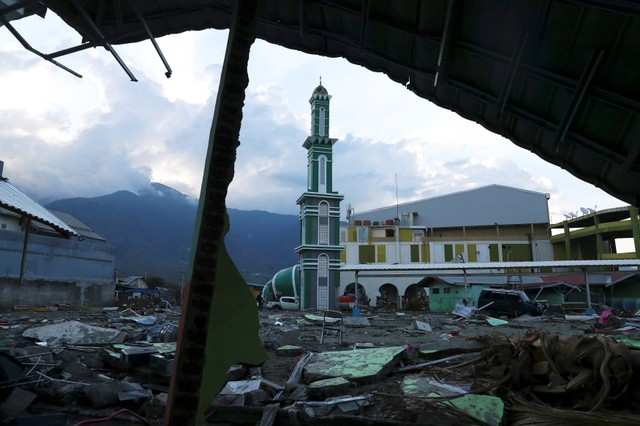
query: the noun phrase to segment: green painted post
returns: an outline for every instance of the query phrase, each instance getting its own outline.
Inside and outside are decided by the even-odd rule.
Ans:
[[[636,258],[640,259],[640,220],[638,216],[639,212],[638,207],[631,207],[629,208],[632,226],[632,231],[634,243]]]
[[[565,260],[570,260],[572,259],[571,254],[571,246],[570,235],[569,226],[567,221],[565,221],[564,224],[564,228],[565,250]]]
[[[603,243],[602,234],[600,233],[599,224],[600,222],[597,213],[594,216],[594,224],[596,232],[596,259],[601,261],[602,257],[602,249]]]

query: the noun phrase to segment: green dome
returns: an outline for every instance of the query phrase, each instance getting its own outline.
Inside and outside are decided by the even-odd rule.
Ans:
[[[271,280],[268,281],[263,288],[262,295],[265,300],[274,300],[279,297],[286,296],[293,297],[298,296],[300,289],[300,276],[299,265],[295,265],[291,267],[283,269],[275,273]]]
[[[324,96],[328,95],[328,92],[324,86],[321,85],[323,84],[319,84],[314,90],[312,94],[312,96],[319,95],[324,95]]]

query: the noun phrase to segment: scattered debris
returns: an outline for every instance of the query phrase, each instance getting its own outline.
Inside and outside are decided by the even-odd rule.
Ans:
[[[361,316],[347,316],[343,318],[343,322],[346,327],[356,328],[359,327],[368,327],[371,325],[368,319],[368,318]]]
[[[341,319],[339,318],[335,318],[327,317],[325,322],[325,318],[322,316],[311,314],[305,314],[304,317],[307,320],[313,323],[316,323],[321,325],[323,322],[330,323],[337,323],[341,321]]]
[[[351,385],[349,381],[342,377],[338,377],[334,378],[324,379],[310,383],[307,388],[311,397],[321,397],[325,398],[332,395],[338,395],[348,390]]]
[[[509,324],[509,322],[505,320],[500,319],[491,317],[487,317],[486,321],[492,326],[501,326]]]
[[[600,317],[596,314],[580,315],[566,314],[564,318],[568,321],[587,321],[596,320]]]
[[[281,356],[297,356],[303,353],[304,353],[304,349],[300,346],[290,345],[285,345],[276,349],[276,353]]]
[[[475,310],[475,307],[466,305],[462,303],[457,303],[452,313],[453,314],[460,317],[465,318],[470,318],[473,314]]]
[[[425,332],[432,332],[432,328],[430,324],[429,323],[417,320],[415,322],[415,328],[418,330]]]
[[[78,321],[67,321],[65,322],[38,327],[30,328],[24,331],[23,336],[45,342],[49,345],[56,346],[65,344],[80,345],[98,345],[124,342],[126,335],[119,330],[108,328],[92,326]]]

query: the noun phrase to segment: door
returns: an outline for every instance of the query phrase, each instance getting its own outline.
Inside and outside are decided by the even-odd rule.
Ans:
[[[490,255],[489,244],[477,244],[476,247],[477,257],[477,261],[480,262],[489,262],[490,260]]]
[[[327,254],[320,254],[318,257],[317,282],[317,310],[325,310],[329,309],[329,260]]]
[[[440,244],[430,243],[430,247],[431,257],[433,263],[444,263],[444,249],[442,244]]]

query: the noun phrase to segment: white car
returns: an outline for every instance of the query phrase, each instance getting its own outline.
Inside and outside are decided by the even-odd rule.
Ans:
[[[299,310],[299,303],[297,298],[287,296],[283,296],[277,301],[270,301],[266,303],[266,307],[270,309],[295,310]]]

